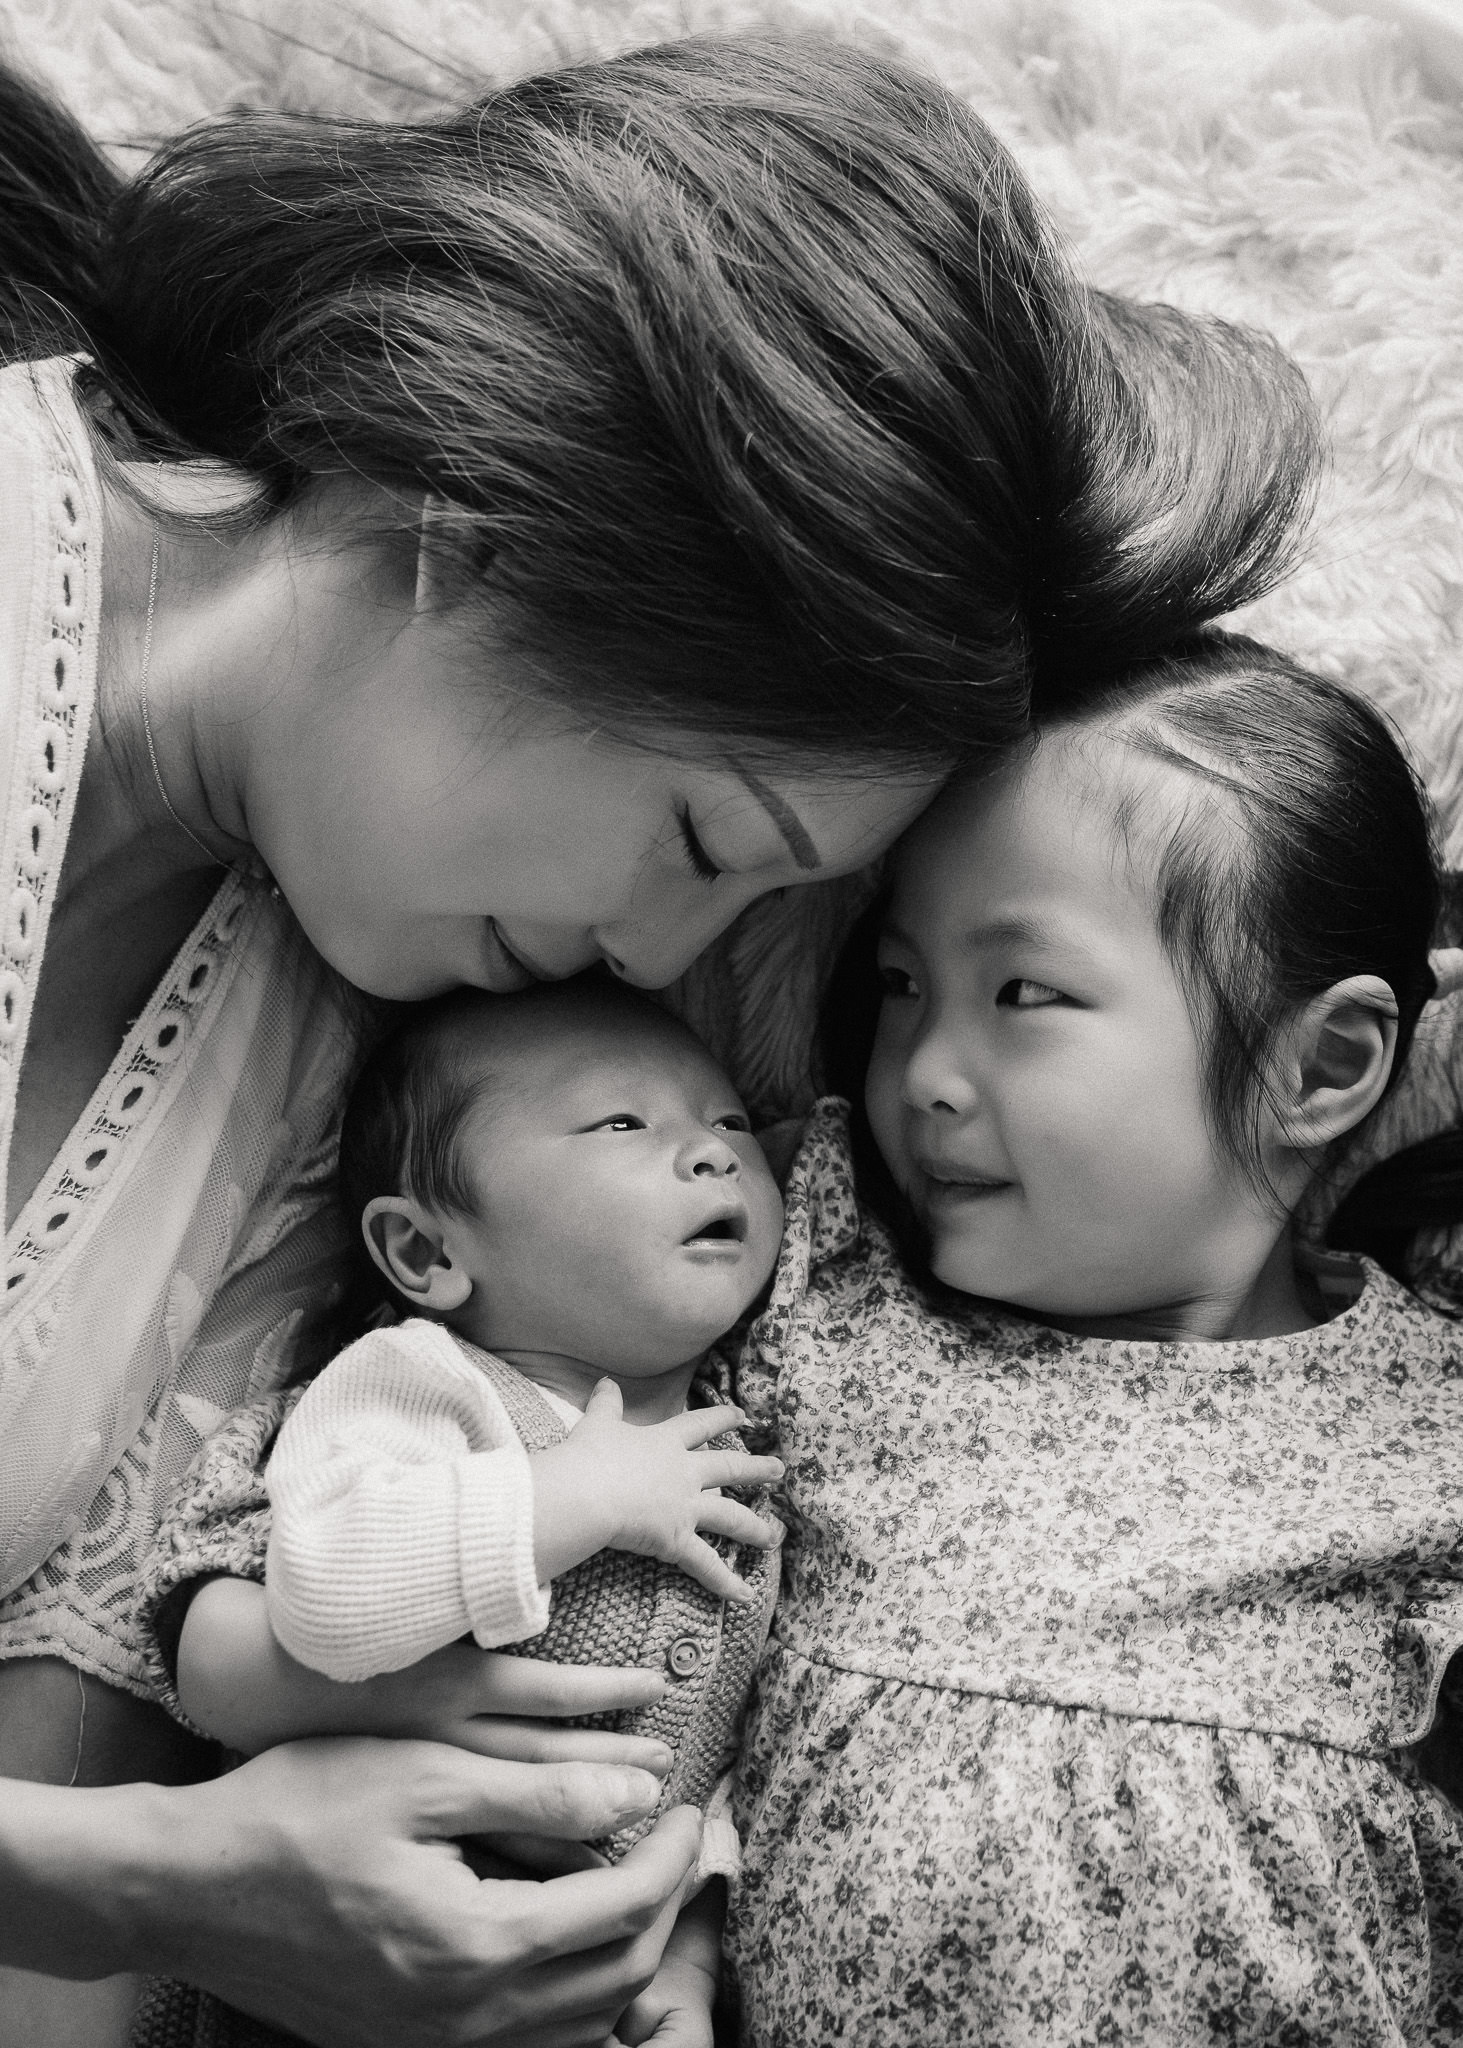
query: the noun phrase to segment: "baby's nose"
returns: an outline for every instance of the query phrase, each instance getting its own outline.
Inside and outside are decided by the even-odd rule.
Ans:
[[[735,1177],[739,1174],[740,1162],[735,1151],[719,1133],[701,1133],[687,1145],[682,1154],[682,1170],[688,1168],[693,1177]]]

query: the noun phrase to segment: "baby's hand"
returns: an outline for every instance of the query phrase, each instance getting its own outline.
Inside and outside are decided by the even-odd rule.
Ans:
[[[560,1443],[533,1455],[536,1564],[542,1579],[552,1579],[604,1547],[634,1552],[676,1565],[717,1597],[745,1603],[756,1597],[698,1532],[720,1535],[739,1543],[770,1549],[780,1540],[781,1529],[715,1489],[767,1485],[782,1477],[782,1463],[774,1458],[700,1448],[713,1437],[743,1424],[742,1411],[728,1406],[691,1410],[660,1423],[641,1426],[624,1423],[620,1389],[606,1378],[596,1385],[581,1422]]]

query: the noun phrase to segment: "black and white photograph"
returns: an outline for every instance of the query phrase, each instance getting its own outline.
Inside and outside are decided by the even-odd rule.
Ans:
[[[0,2048],[1463,2048],[1463,0],[0,0]]]

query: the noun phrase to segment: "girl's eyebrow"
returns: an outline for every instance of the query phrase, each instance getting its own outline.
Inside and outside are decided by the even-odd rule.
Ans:
[[[794,811],[779,794],[746,769],[739,768],[737,772],[744,785],[768,814],[786,843],[797,866],[804,870],[818,870],[821,866],[821,856],[805,827]]]

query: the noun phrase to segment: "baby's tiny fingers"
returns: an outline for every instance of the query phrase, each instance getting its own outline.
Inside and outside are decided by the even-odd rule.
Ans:
[[[687,1540],[676,1561],[682,1570],[717,1598],[745,1605],[757,1598],[752,1589],[724,1561],[711,1546],[698,1538],[694,1537]]]
[[[762,1549],[775,1548],[783,1539],[785,1533],[780,1523],[758,1515],[740,1503],[722,1496],[704,1495],[697,1514],[697,1529]]]
[[[774,1484],[784,1476],[785,1467],[779,1458],[767,1456],[754,1456],[738,1451],[712,1451],[702,1453],[698,1461],[702,1487],[709,1488],[727,1486],[743,1489]]]
[[[745,1425],[746,1417],[740,1408],[728,1404],[708,1408],[688,1410],[666,1422],[663,1427],[674,1430],[687,1449],[696,1448],[718,1435],[740,1429]]]

